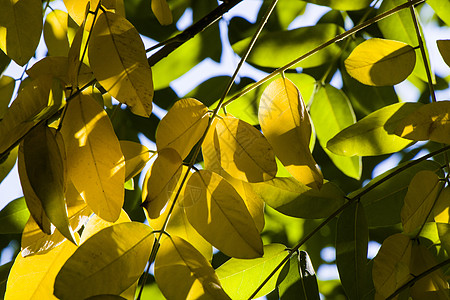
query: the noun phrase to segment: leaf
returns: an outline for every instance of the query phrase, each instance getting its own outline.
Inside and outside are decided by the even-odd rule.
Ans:
[[[187,183],[183,201],[188,219],[194,228],[209,242],[215,247],[229,256],[240,258],[253,258],[263,256],[263,246],[259,232],[243,200],[232,186],[218,174],[206,170],[202,170],[193,174]]]
[[[289,260],[289,262],[285,264],[278,277],[278,281],[277,283],[280,300],[291,299],[297,299],[301,300],[306,299],[305,290],[300,277],[300,272],[299,261],[298,256],[292,256]]]
[[[273,148],[276,155],[291,174],[299,181],[313,188],[319,189],[323,182],[323,177],[309,149],[309,145],[311,136],[311,121],[300,93],[294,84],[288,79],[279,78],[273,81],[265,90],[261,98],[259,109],[259,120],[262,131]]]
[[[161,25],[167,25],[171,24],[173,20],[172,17],[172,12],[171,14],[170,8],[166,0],[152,0],[151,3],[151,7],[153,12]]]
[[[82,195],[90,208],[103,219],[112,222],[118,219],[123,204],[124,198],[125,165],[119,142],[115,134],[111,123],[105,112],[95,101],[92,97],[81,94],[68,103],[61,130],[66,146],[68,175],[72,180],[75,186]]]
[[[370,114],[353,125],[346,128],[333,137],[327,144],[327,149],[338,155],[349,156],[359,155],[360,156],[369,156],[386,154],[399,151],[410,145],[411,141],[400,138],[394,134],[394,130],[401,120],[410,113],[422,105],[419,103],[397,103],[382,108]]]
[[[450,199],[450,186],[446,186],[442,191],[439,195],[439,196],[433,208],[434,220],[438,223],[446,223],[450,224],[450,204],[447,199]]]
[[[367,277],[367,255],[369,236],[368,224],[365,215],[364,208],[360,202],[356,201],[347,208],[340,214],[337,224],[336,249],[336,261],[341,281],[346,294],[349,299],[362,299],[366,292],[365,281]]]
[[[247,59],[248,62],[262,67],[277,68],[295,59],[334,37],[343,32],[342,28],[334,24],[317,24],[313,26],[307,26],[300,28],[291,30],[262,33]],[[291,69],[298,67],[307,68],[317,67],[328,62],[340,54],[340,50],[336,43],[325,48],[315,55],[308,58],[295,65]],[[240,55],[242,55],[250,41],[251,36],[232,45],[234,51]],[[276,55],[267,55],[267,53],[276,53]]]
[[[449,133],[450,127],[450,101],[439,101],[437,102],[429,103],[422,106],[413,111],[399,122],[394,133],[403,138],[414,140],[429,140],[446,144],[450,144],[450,137]]]
[[[449,299],[449,285],[441,268],[416,281],[410,288],[411,296],[414,299]],[[411,273],[415,277],[438,264],[435,258],[423,244],[414,243],[412,247],[412,252],[410,265]]]
[[[118,219],[114,222],[109,222],[102,219],[96,215],[93,215],[85,225],[80,239],[80,244],[84,243],[87,240],[98,232],[113,225],[127,222],[131,222],[131,220],[127,214],[123,209]]]
[[[24,197],[20,197],[8,203],[0,212],[0,222],[2,226],[0,230],[0,234],[20,234],[23,232],[25,225],[27,221],[30,216],[30,214],[27,208]]]
[[[18,147],[16,147],[11,150],[6,158],[0,164],[0,183],[3,181],[10,172],[14,166],[16,162],[18,155]]]
[[[52,286],[59,271],[69,257],[74,253],[77,248],[74,244],[66,240],[58,247],[44,254],[24,257],[19,253],[16,258],[9,275],[5,299],[57,299],[53,294],[53,290]],[[26,288],[23,287],[26,282]]]
[[[319,294],[318,286],[316,277],[315,272],[308,254],[306,251],[300,251],[298,255],[299,269],[301,282],[304,290],[305,299],[320,299]]]
[[[291,177],[280,177],[261,183],[252,184],[252,187],[256,194],[259,195],[264,202],[276,210],[286,215],[301,218],[326,218],[337,209],[344,204],[344,193],[334,184],[330,182],[326,182],[320,190],[313,189],[299,182]]]
[[[99,0],[64,0],[64,3],[71,18],[79,25],[81,25],[85,19],[86,9],[88,2],[89,2],[91,10],[95,10],[98,5]],[[101,2],[102,6],[108,10],[112,10],[116,9],[117,1],[115,0],[102,0]],[[89,24],[88,28],[90,28],[91,24]]]
[[[329,151],[326,147],[328,141],[340,131],[356,122],[355,114],[349,101],[345,94],[341,91],[328,84],[318,90],[314,97],[311,107],[311,117],[315,125],[315,130],[320,144],[336,166],[345,174],[350,177],[357,179],[361,178],[362,168],[362,161],[360,157],[353,157],[349,158],[336,155]]]
[[[437,40],[437,45],[440,53],[443,59],[448,66],[450,66],[450,40]]]
[[[175,236],[167,239],[162,243],[155,260],[155,279],[164,296],[168,299],[230,299],[221,287],[221,284],[214,270],[207,260],[191,245],[180,237]]]
[[[304,0],[307,2],[319,5],[327,6],[336,10],[343,10],[347,11],[356,10],[360,10],[369,7],[369,6],[371,2],[370,0],[355,1],[351,0]]]
[[[68,15],[66,12],[59,10],[52,10],[46,17],[43,30],[44,38],[50,56],[67,56],[69,49],[69,42],[67,34],[68,28]]]
[[[401,211],[401,216],[404,234],[413,234],[417,228],[423,226],[427,219],[435,203],[440,191],[442,190],[442,183],[440,184],[439,178],[433,171],[419,171],[414,177],[409,185],[407,193],[405,197],[403,207]]]
[[[434,11],[439,17],[442,20],[448,25],[450,25],[450,16],[449,12],[450,6],[450,1],[446,0],[442,1],[443,0],[427,0],[427,4],[431,6]]]
[[[137,31],[129,21],[118,15],[107,11],[99,15],[93,29],[91,38],[88,49],[89,59],[90,64],[95,77],[104,88],[115,98],[122,103],[127,104],[133,113],[142,116],[146,117],[150,116],[152,109],[153,87],[151,70],[147,62],[144,45]]]
[[[61,133],[44,125],[39,125],[32,130],[25,138],[23,142],[23,149],[25,168],[27,174],[27,178],[45,213],[48,217],[50,221],[66,238],[75,243],[73,233],[70,228],[67,213],[65,198],[67,171],[64,145],[62,139]]]
[[[264,136],[256,129],[249,124],[231,116],[221,118],[216,124],[215,129],[215,149],[221,165],[226,172],[238,179],[250,182],[257,182],[269,180],[276,176],[277,168],[274,154],[271,146]]]
[[[346,69],[351,76],[366,85],[379,86],[386,86],[398,84],[404,80],[410,75],[414,68],[416,60],[415,50],[409,45],[405,43],[392,40],[373,38],[362,43],[356,47],[345,61],[345,65]]]
[[[0,4],[1,9],[0,14],[0,20],[2,20],[0,27],[0,49],[3,51],[20,66],[24,66],[34,54],[39,42],[42,30],[42,3],[38,0],[20,0],[16,1],[2,0]]]
[[[56,297],[67,299],[83,299],[93,295],[104,294],[119,294],[125,290],[135,282],[141,275],[149,258],[154,238],[151,228],[141,223],[135,222],[126,222],[117,224],[103,229],[81,244],[73,254],[62,267],[56,278],[54,286],[54,293]]]
[[[120,143],[121,150],[124,156],[125,162],[125,182],[131,179],[141,172],[141,171],[145,166],[150,159],[149,149],[145,146],[135,142],[123,140]]]
[[[0,119],[2,119],[7,111],[8,110],[8,106],[13,95],[15,87],[15,81],[12,77],[6,76],[1,76],[0,79]],[[1,71],[0,74],[2,73]]]
[[[231,258],[215,270],[225,291],[233,300],[248,299],[256,289],[276,267],[288,254],[284,245],[278,244],[264,245],[264,256],[259,258],[249,259],[245,259]],[[281,267],[255,296],[255,298],[261,297],[267,294],[276,288],[277,278],[281,270]]]
[[[179,153],[181,158],[184,160],[191,150],[201,137],[206,129],[208,122],[208,118],[207,116],[208,110],[206,106],[198,100],[191,98],[183,99],[176,102],[160,122],[156,132],[156,141],[157,149],[160,150],[164,148],[173,148]]]
[[[410,280],[412,276],[410,273],[410,267],[412,247],[412,242],[407,236],[400,233],[392,235],[385,239],[377,255],[374,259],[372,273],[374,285],[377,293],[386,298],[392,294],[398,288]]]
[[[174,149],[169,148],[165,148],[160,150],[157,158],[147,173],[143,183],[142,194],[143,202],[141,206],[145,208],[150,219],[153,219],[159,217],[162,209],[163,209],[171,197],[182,173],[182,160],[179,155]]]
[[[437,221],[436,226],[438,231],[439,239],[441,242],[442,247],[444,248],[447,253],[450,251],[450,223],[438,223]]]

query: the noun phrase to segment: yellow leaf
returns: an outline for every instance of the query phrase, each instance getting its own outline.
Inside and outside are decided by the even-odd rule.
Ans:
[[[13,95],[13,94],[15,87],[15,81],[12,77],[6,76],[1,76],[0,79],[0,119],[2,119],[8,109],[9,104]]]
[[[217,141],[217,136],[215,128],[220,118],[214,118],[201,146],[203,159],[204,161],[205,169],[212,171],[222,176],[226,173],[223,169],[220,163],[220,158],[219,160],[220,153],[216,147]]]
[[[82,243],[62,267],[55,279],[54,292],[55,296],[62,299],[84,299],[94,295],[105,294],[113,294],[118,295],[127,289],[136,282],[143,272],[150,255],[154,239],[154,235],[150,227],[138,222],[126,222],[113,225],[98,232]]]
[[[192,98],[182,99],[176,102],[160,122],[156,132],[156,143],[158,150],[165,148],[174,148],[179,154],[183,160],[189,154],[191,150],[201,137],[208,124],[208,116],[207,118],[208,109],[204,104],[197,100]]]
[[[277,168],[274,152],[272,148],[264,136],[259,131],[249,124],[231,116],[221,118],[217,123],[215,129],[215,148],[219,158],[222,168],[229,174],[238,179],[250,182],[259,182],[269,180],[276,176]]]
[[[169,25],[173,22],[172,15],[170,8],[166,0],[151,0],[151,7],[153,12],[161,25]]]
[[[68,30],[68,15],[66,12],[59,10],[52,10],[47,16],[45,20],[43,32],[44,32],[44,39],[50,56],[67,56],[69,48],[69,42],[67,34]]]
[[[253,258],[263,256],[263,244],[257,228],[243,200],[230,183],[225,180],[219,175],[210,171],[202,170],[193,174],[187,183],[183,201],[188,219],[194,228],[209,242],[215,247],[229,256],[239,258]]]
[[[159,151],[157,158],[147,173],[143,184],[142,197],[143,201],[142,205],[147,211],[149,217],[153,219],[159,217],[160,213],[171,197],[181,175],[182,167],[182,161],[178,153],[174,149],[166,148]]]
[[[65,241],[56,248],[46,253],[39,255],[24,257],[19,253],[9,274],[5,298],[13,300],[18,299],[57,299],[53,294],[53,286],[56,276],[63,265],[70,256],[74,253],[77,248],[72,242]]]
[[[374,86],[386,86],[398,84],[404,80],[410,75],[414,68],[416,60],[415,50],[409,45],[405,43],[397,41],[377,38],[372,38],[362,43],[355,48],[350,55],[344,62],[348,73],[354,78],[364,84]]]
[[[82,57],[87,42],[88,34],[84,32],[85,24],[86,23],[82,23],[78,29],[77,29],[68,53],[68,57],[67,61],[68,65],[66,74],[68,78],[67,84],[72,86],[72,89],[82,86],[92,79],[93,75],[91,69],[83,63],[88,63],[87,56]],[[91,76],[87,78],[83,76],[85,72],[89,72]],[[84,80],[88,79],[88,81]]]
[[[21,66],[26,64],[34,54],[40,39],[42,28],[42,2],[39,0],[18,0],[14,1],[6,0],[0,0],[0,20],[2,20],[0,27],[0,49],[4,51],[8,56]]]
[[[109,222],[102,219],[96,215],[92,216],[86,224],[83,230],[80,241],[80,244],[84,243],[85,241],[98,232],[103,229],[111,226],[115,224],[118,224],[127,222],[131,222],[131,220],[127,214],[123,209],[118,219],[114,222]]]
[[[448,66],[450,66],[450,40],[437,40],[437,45],[440,53],[443,59]]]
[[[314,159],[309,149],[309,145],[311,136],[311,121],[300,93],[296,86],[288,79],[280,78],[275,80],[265,89],[260,102],[258,116],[262,131],[265,136],[274,149],[275,154],[294,178],[306,185],[318,189],[322,186],[323,180],[323,176]]]
[[[81,94],[69,102],[63,122],[61,131],[66,145],[68,174],[77,189],[83,197],[90,208],[103,219],[112,222],[116,221],[119,216],[124,200],[125,165],[119,142],[106,112],[89,96]]]
[[[411,296],[414,300],[443,299],[449,299],[449,285],[443,272],[441,268],[422,278],[413,284],[410,289]],[[423,244],[414,243],[412,247],[412,255],[410,265],[411,275],[417,276],[438,264],[435,258]]]
[[[450,144],[450,101],[439,101],[423,105],[403,119],[398,125],[394,133],[403,138],[419,141],[420,140],[429,140],[446,144]]]
[[[442,191],[439,196],[433,209],[435,222],[440,223],[450,223],[450,204],[448,200],[449,198],[450,200],[450,186],[446,186]]]
[[[377,293],[381,295],[384,299],[391,295],[398,288],[411,279],[410,268],[411,257],[412,241],[405,235],[399,233],[391,236],[385,239],[377,255],[374,259],[372,272],[373,282]]]
[[[146,164],[150,159],[149,149],[145,146],[135,142],[122,140],[120,143],[121,149],[124,156],[125,162],[125,181],[129,180],[138,174],[144,168]]]
[[[99,15],[94,26],[88,49],[90,65],[96,78],[103,87],[115,98],[119,101],[128,105],[133,113],[138,115],[147,117],[151,114],[152,108],[153,90],[152,73],[147,61],[144,45],[140,37],[138,32],[129,21],[118,15],[107,11]]]
[[[230,299],[223,290],[213,268],[203,256],[191,245],[180,237],[174,236],[164,241],[161,246],[156,257],[155,264],[155,278],[158,285],[164,295],[167,299],[181,300],[190,299]]]
[[[79,25],[81,25],[85,19],[86,12],[86,8],[89,1],[91,11],[92,10],[95,10],[100,0],[63,0],[69,14],[74,21]],[[114,10],[116,7],[116,0],[102,0],[101,4],[105,8],[109,10]],[[90,26],[87,27],[90,28]]]
[[[407,193],[404,200],[404,204],[401,211],[401,217],[404,233],[409,234],[414,233],[417,228],[423,226],[427,219],[433,207],[442,185],[439,180],[439,178],[434,172],[427,170],[417,173],[410,182]]]

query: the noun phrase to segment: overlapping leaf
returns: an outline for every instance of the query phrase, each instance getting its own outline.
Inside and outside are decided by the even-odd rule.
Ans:
[[[323,180],[322,174],[314,160],[309,149],[309,145],[311,137],[311,121],[300,93],[294,84],[288,79],[280,78],[273,81],[265,90],[261,98],[259,109],[259,119],[262,131],[273,148],[276,155],[291,174],[299,181],[307,185],[317,189],[321,187]]]
[[[121,150],[124,156],[125,162],[125,181],[129,180],[138,174],[143,169],[150,158],[150,154],[148,148],[142,144],[130,141],[121,140],[120,143]]]
[[[209,242],[215,247],[231,257],[244,258],[255,258],[263,255],[263,247],[259,232],[243,200],[233,187],[219,175],[210,171],[202,170],[193,174],[187,183],[183,201],[188,219],[194,228]]]
[[[90,64],[96,78],[103,87],[114,97],[119,101],[128,105],[133,113],[138,115],[147,117],[151,114],[152,108],[153,91],[152,74],[151,70],[147,62],[144,45],[137,31],[129,21],[118,15],[107,11],[99,15],[93,28],[88,50]]]
[[[326,6],[332,8],[336,10],[360,10],[365,8],[369,6],[371,2],[370,0],[362,0],[358,1],[348,0],[306,0],[306,2],[312,3],[314,4]]]
[[[446,186],[439,195],[438,199],[437,199],[434,207],[433,208],[434,220],[437,222],[442,223],[446,223],[450,224],[450,204],[448,200],[449,198],[450,200],[450,186]]]
[[[192,148],[198,141],[201,137],[208,124],[207,107],[197,100],[192,98],[178,100],[160,122],[156,132],[156,143],[158,150],[168,147],[177,150],[177,151],[183,160],[188,155]]]
[[[0,234],[6,234],[10,233],[21,234],[23,231],[28,219],[30,215],[29,211],[28,211],[24,197],[20,197],[8,203],[0,212],[0,223],[3,225],[0,229]]]
[[[2,163],[0,163],[0,184],[10,172],[11,170],[14,166],[16,162],[18,155],[18,147],[16,147],[10,151],[8,155]]]
[[[224,291],[214,270],[207,260],[191,245],[180,237],[174,236],[165,240],[162,244],[158,252],[155,262],[155,278],[162,292],[167,299],[181,300],[184,299],[231,299]]]
[[[6,76],[1,76],[0,79],[0,118],[3,118],[8,108],[8,106],[13,95],[14,90],[15,86],[15,81],[12,77]]]
[[[422,105],[419,103],[396,103],[380,109],[370,114],[353,125],[346,128],[333,137],[327,144],[327,149],[338,155],[351,156],[357,155],[362,156],[367,156],[387,154],[399,151],[411,144],[411,141],[401,138],[394,134],[394,130],[402,119]]]
[[[67,56],[69,49],[69,42],[67,34],[68,28],[68,15],[66,12],[59,10],[54,10],[46,16],[43,30],[45,42],[50,55],[55,56]]]
[[[95,213],[105,220],[113,222],[119,217],[124,199],[124,193],[125,165],[119,142],[115,134],[110,121],[105,112],[95,101],[91,96],[80,94],[69,103],[63,123],[62,130],[67,152],[68,174],[78,191],[83,195],[86,202]]]

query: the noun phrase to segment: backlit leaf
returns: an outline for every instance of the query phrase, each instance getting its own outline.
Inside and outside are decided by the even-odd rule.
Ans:
[[[167,299],[181,300],[186,299],[230,299],[224,291],[214,270],[208,261],[191,245],[180,237],[175,236],[167,239],[162,243],[155,260],[155,279],[162,292]]]
[[[442,20],[448,25],[450,25],[450,13],[449,15],[450,7],[450,1],[446,0],[428,0],[427,3],[429,5],[433,8],[434,11],[439,17]]]
[[[240,258],[255,258],[263,255],[263,247],[259,232],[243,200],[233,187],[219,175],[210,171],[202,170],[193,174],[187,183],[183,201],[188,219],[194,228],[209,242],[215,247],[223,252],[228,256]]]
[[[249,259],[245,259],[231,258],[215,270],[225,291],[233,300],[248,299],[256,289],[274,269],[288,254],[284,245],[278,244],[264,245],[264,256],[259,258]],[[255,298],[261,297],[267,294],[276,288],[277,278],[281,270],[281,267],[276,273],[264,286],[258,293]]]
[[[439,101],[424,105],[411,113],[398,123],[395,133],[401,137],[413,140],[429,140],[443,143],[450,144],[450,101]]]
[[[142,205],[146,210],[151,219],[159,217],[160,213],[171,197],[177,184],[182,172],[182,160],[178,153],[173,148],[165,148],[160,150],[157,158],[147,173],[143,183],[142,196],[143,201]]]
[[[69,49],[69,42],[67,34],[68,28],[68,15],[66,12],[59,10],[52,10],[46,17],[43,30],[45,42],[50,55],[55,56],[67,56]]]
[[[331,182],[325,182],[320,190],[313,189],[299,182],[295,179],[291,177],[279,177],[265,182],[252,184],[253,189],[269,206],[286,215],[301,218],[323,218],[327,217],[345,203],[344,194],[336,185]]]
[[[54,288],[54,293],[57,297],[65,299],[82,299],[99,294],[119,294],[125,290],[135,282],[141,275],[149,258],[154,239],[151,228],[141,223],[135,222],[125,222],[108,227],[100,231],[81,244],[60,270],[56,278]]]
[[[369,7],[369,6],[371,2],[370,0],[360,0],[356,1],[352,0],[304,0],[307,2],[325,6],[332,8],[336,10],[360,10]]]
[[[308,299],[305,294],[306,290],[304,288],[300,277],[299,264],[298,256],[294,255],[289,260],[284,266],[278,277],[278,281],[277,283],[279,295],[281,300],[288,299],[295,299],[304,300]]]
[[[152,0],[151,3],[151,7],[153,12],[161,25],[168,25],[172,23],[172,14],[169,6],[166,0]]]
[[[24,257],[19,253],[9,274],[8,282],[5,299],[57,299],[53,294],[53,285],[56,277],[60,269],[69,257],[74,253],[77,248],[74,244],[66,240],[58,247],[44,254]],[[26,282],[26,288],[23,286]]]
[[[2,20],[2,24],[0,26],[0,49],[2,50],[19,65],[22,66],[26,64],[34,54],[40,39],[42,28],[42,2],[39,0],[20,0],[16,1],[2,0],[0,3],[0,20]]]
[[[409,45],[405,43],[396,41],[376,38],[372,38],[362,43],[356,47],[345,61],[345,66],[349,74],[354,78],[364,84],[375,86],[385,86],[398,84],[407,78],[414,68],[416,60],[415,50]]]
[[[346,294],[349,299],[362,299],[366,292],[365,281],[368,275],[366,266],[367,262],[367,255],[369,236],[367,220],[365,215],[364,208],[360,202],[356,201],[347,208],[340,214],[337,224],[336,249],[336,261],[339,272],[339,276]]]
[[[149,161],[150,157],[149,149],[145,146],[139,143],[134,142],[122,140],[120,143],[121,150],[124,156],[125,162],[125,180],[128,181],[139,173],[145,166],[148,161]]]
[[[450,204],[448,200],[449,198],[450,200],[450,186],[446,186],[442,191],[439,195],[439,196],[433,208],[434,220],[439,223],[446,223],[450,224]]]
[[[100,0],[64,0],[64,3],[70,16],[78,25],[82,24],[85,18],[87,4],[89,1],[90,9],[95,10]],[[101,3],[103,7],[110,10],[114,10],[116,7],[118,1],[114,0],[102,0]]]
[[[133,113],[138,115],[147,117],[151,114],[152,108],[153,91],[152,74],[146,58],[144,45],[137,31],[129,21],[118,15],[107,11],[99,15],[93,28],[88,50],[90,64],[96,78],[103,87],[115,98],[119,101],[128,105]]]
[[[433,207],[439,193],[442,187],[442,183],[439,185],[439,178],[433,171],[421,171],[416,174],[409,185],[407,193],[404,200],[404,204],[401,213],[402,224],[405,234],[413,234],[417,228],[423,226],[427,219]]]
[[[15,81],[12,77],[6,76],[1,76],[0,79],[0,119],[2,119],[5,114],[7,110],[13,94],[15,86]]]
[[[198,100],[191,98],[183,99],[176,102],[164,117],[159,124],[156,133],[156,143],[158,150],[169,147],[175,149],[184,160],[191,150],[201,137],[208,124],[208,119],[207,114],[208,110],[206,106]]]
[[[249,124],[231,116],[221,118],[216,124],[215,129],[215,149],[220,160],[220,164],[225,171],[237,179],[253,182],[265,181],[274,178],[277,171],[277,167],[273,150],[266,138],[259,131]]]
[[[18,147],[13,148],[11,151],[8,155],[5,160],[0,163],[0,184],[10,172],[14,166],[17,160],[18,154]]]
[[[80,240],[80,244],[84,243],[87,240],[98,232],[105,228],[109,227],[113,225],[132,221],[130,219],[124,210],[122,210],[120,215],[118,219],[114,222],[109,222],[102,219],[96,215],[93,215],[85,225]]]
[[[305,299],[320,299],[318,287],[317,280],[314,269],[309,256],[306,251],[300,251],[297,258],[299,262],[299,266],[300,280],[303,286]]]
[[[291,174],[299,181],[314,188],[319,189],[323,182],[323,176],[314,159],[309,149],[309,145],[311,137],[311,122],[300,92],[289,79],[280,78],[273,81],[265,90],[261,98],[259,109],[259,119],[262,131],[265,136],[273,148],[276,155]]]
[[[448,66],[450,66],[450,40],[437,40],[437,45],[440,53],[442,57]]]
[[[291,30],[262,33],[246,60],[249,62],[264,67],[277,68],[295,59],[334,37],[343,32],[342,28],[334,24],[317,24],[313,26],[307,26]],[[340,50],[337,44],[333,44],[315,55],[304,60],[291,68],[299,67],[306,68],[316,67],[328,62],[338,55]],[[251,38],[249,37],[232,45],[235,52],[239,54],[243,54]],[[267,53],[276,53],[276,55],[267,55]]]
[[[381,155],[399,151],[411,144],[410,140],[400,138],[394,134],[394,130],[402,119],[422,105],[419,103],[397,103],[382,108],[370,114],[353,125],[346,128],[333,137],[327,144],[327,149],[336,154],[346,156],[352,156],[356,155],[363,156]]]
[[[374,285],[377,293],[386,298],[392,294],[398,288],[404,284],[412,278],[410,271],[410,267],[412,247],[412,241],[405,235],[399,233],[391,236],[385,239],[377,255],[374,259],[372,273]]]
[[[23,231],[28,219],[31,216],[27,208],[24,197],[23,197],[10,201],[0,212],[0,222],[2,225],[0,229],[0,234],[5,234],[10,233],[21,234]]]
[[[111,123],[105,112],[95,101],[92,97],[81,94],[68,103],[61,131],[63,135],[67,153],[68,173],[78,191],[83,195],[86,202],[93,211],[102,218],[113,223],[118,218],[123,204],[124,198],[125,165],[119,142],[115,134]]]
[[[330,85],[326,85],[320,88],[314,96],[314,99],[311,106],[311,117],[315,125],[315,130],[320,144],[332,161],[343,173],[352,178],[359,179],[362,171],[362,163],[361,158],[356,156],[352,157],[347,157],[339,156],[329,151],[326,147],[328,141],[340,131],[356,122],[355,114],[349,101],[344,93]]]

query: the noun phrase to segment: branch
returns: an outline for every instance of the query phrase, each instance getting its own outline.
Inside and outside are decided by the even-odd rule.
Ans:
[[[179,34],[169,40],[164,47],[148,58],[148,62],[151,67],[174,51],[180,46],[196,35],[201,32],[221,18],[228,11],[243,0],[225,0],[222,4],[195,23]]]

